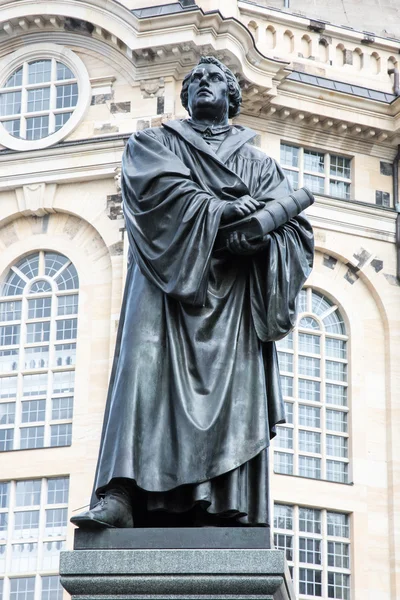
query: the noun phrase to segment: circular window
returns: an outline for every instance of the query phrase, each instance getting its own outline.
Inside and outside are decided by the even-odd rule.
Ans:
[[[30,46],[14,53],[8,58],[6,71],[0,68],[4,75],[0,77],[0,143],[7,147],[18,150],[41,148],[54,144],[71,132],[79,122],[90,101],[90,84],[87,72],[81,60],[69,50],[52,44]]]

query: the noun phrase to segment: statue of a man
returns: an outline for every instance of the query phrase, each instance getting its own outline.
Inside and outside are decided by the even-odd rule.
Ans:
[[[103,429],[91,510],[70,519],[78,526],[88,528],[150,526],[268,526],[268,447],[276,425],[285,421],[274,340],[284,337],[295,324],[295,300],[312,267],[313,237],[309,222],[300,214],[256,244],[234,230],[229,236],[225,250],[215,252],[215,240],[220,227],[257,211],[270,201],[288,196],[291,186],[277,163],[250,143],[256,132],[227,122],[239,113],[242,92],[233,73],[214,57],[204,57],[184,79],[181,99],[191,118],[167,122],[161,127],[138,132],[129,139],[123,160],[122,189],[129,244],[128,273]]]

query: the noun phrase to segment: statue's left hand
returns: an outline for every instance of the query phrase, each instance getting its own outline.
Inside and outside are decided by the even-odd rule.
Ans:
[[[236,230],[229,235],[227,242],[227,248],[232,254],[241,255],[251,255],[255,254],[261,250],[266,246],[266,242],[251,242],[247,240],[246,236],[242,233],[239,234]]]

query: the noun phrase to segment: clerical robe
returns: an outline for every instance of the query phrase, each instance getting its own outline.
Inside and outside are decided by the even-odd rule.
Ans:
[[[211,513],[238,515],[245,524],[266,524],[267,468],[266,451],[278,423],[285,422],[275,342],[283,337],[294,327],[296,297],[310,272],[313,255],[312,229],[304,216],[300,215],[269,235],[263,249],[251,256],[234,255],[227,251],[215,252],[214,245],[225,203],[248,195],[267,202],[291,193],[290,184],[275,161],[249,143],[256,133],[248,128],[233,126],[216,152],[187,121],[171,121],[163,126],[138,132],[129,139],[123,159],[122,178],[123,205],[129,242],[128,272],[103,428],[95,487],[98,496],[113,479],[128,479],[148,494],[148,510],[162,509],[173,511],[186,510],[198,501]]]

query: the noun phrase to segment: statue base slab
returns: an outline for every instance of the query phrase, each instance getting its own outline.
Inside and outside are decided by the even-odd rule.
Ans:
[[[158,548],[154,543],[157,537],[154,529],[149,529],[146,543],[146,529],[118,529],[95,532],[76,531],[75,551],[61,552],[60,571],[62,585],[71,595],[73,600],[259,600],[294,600],[295,596],[283,551],[270,549],[260,545],[263,529],[251,528],[194,528],[183,530],[173,528],[158,530]],[[190,531],[190,535],[185,533],[181,543],[177,542],[179,531]],[[131,548],[128,547],[127,535],[131,537]],[[205,542],[208,535],[209,539],[208,547]]]

